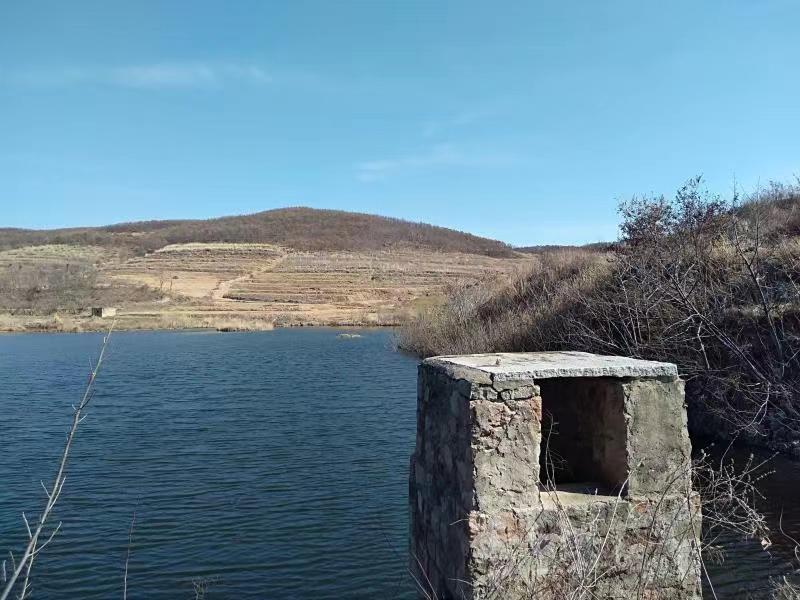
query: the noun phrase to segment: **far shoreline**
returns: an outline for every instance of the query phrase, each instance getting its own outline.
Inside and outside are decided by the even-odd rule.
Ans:
[[[106,333],[110,330],[117,332],[182,332],[227,333],[260,333],[283,329],[300,329],[365,330],[382,330],[400,327],[403,323],[338,323],[334,324],[318,323],[302,323],[280,324],[269,327],[254,327],[224,328],[195,326],[179,327],[128,327],[112,324],[110,318],[105,327],[67,328],[21,328],[17,329],[5,328],[0,328],[0,335],[41,334],[75,334]]]

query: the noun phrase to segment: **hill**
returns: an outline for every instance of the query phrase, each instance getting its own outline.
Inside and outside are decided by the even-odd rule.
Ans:
[[[449,229],[370,215],[304,208],[286,208],[242,216],[202,220],[149,221],[97,227],[42,231],[15,229],[0,230],[0,330],[81,330],[106,328],[109,323],[91,317],[90,307],[110,306],[118,309],[117,328],[176,328],[261,329],[284,325],[389,325],[399,323],[422,307],[440,302],[448,288],[515,273],[532,259],[498,242]]]
[[[584,251],[601,253],[610,250],[613,244],[606,242],[596,242],[578,246],[570,245],[541,245],[518,247],[513,248],[518,252],[537,255],[541,255],[555,253],[560,253],[570,251]]]
[[[54,244],[127,248],[132,254],[141,255],[171,244],[196,243],[266,243],[303,251],[358,251],[394,248],[409,248],[502,257],[514,256],[514,251],[504,243],[442,227],[361,213],[293,207],[265,211],[249,215],[233,216],[204,220],[150,221],[118,224],[101,227],[44,230],[0,229],[0,250]]]

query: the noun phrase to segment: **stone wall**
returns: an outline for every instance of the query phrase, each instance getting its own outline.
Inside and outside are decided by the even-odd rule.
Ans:
[[[690,489],[688,466],[690,455],[682,384],[671,365],[619,359],[598,369],[576,352],[542,355],[487,355],[428,359],[419,368],[417,443],[411,463],[409,496],[411,508],[411,568],[426,597],[480,599],[555,598],[578,588],[597,598],[636,597],[641,589],[645,598],[699,598],[699,502]]]

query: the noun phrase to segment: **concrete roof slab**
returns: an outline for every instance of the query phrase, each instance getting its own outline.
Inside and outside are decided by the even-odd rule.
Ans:
[[[587,377],[676,377],[678,374],[676,364],[641,360],[617,356],[604,356],[581,352],[562,352],[498,353],[432,357],[424,361],[424,364],[442,368],[448,372],[457,371],[463,375],[473,372],[476,377],[485,378],[487,374],[494,380],[503,380]]]

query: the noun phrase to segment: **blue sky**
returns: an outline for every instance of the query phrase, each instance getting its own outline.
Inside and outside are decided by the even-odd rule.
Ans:
[[[642,193],[672,193],[686,178],[703,173],[711,190],[728,193],[735,181],[747,191],[772,179],[788,181],[800,173],[800,3],[792,0],[501,2],[412,0],[308,1],[39,2],[0,2],[0,226],[47,228],[160,218],[202,218],[299,205],[369,212],[444,225],[518,244],[591,242],[616,237],[618,200]]]

